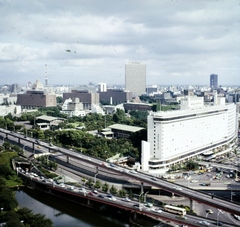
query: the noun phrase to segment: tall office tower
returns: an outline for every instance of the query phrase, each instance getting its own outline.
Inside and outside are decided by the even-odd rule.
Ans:
[[[211,74],[210,77],[210,87],[216,89],[214,88],[218,88],[218,75],[216,74]]]
[[[106,92],[107,91],[107,87],[106,83],[98,83],[98,92]]]
[[[133,96],[139,96],[145,93],[146,87],[146,64],[136,62],[132,62],[125,65],[125,89],[133,93]]]
[[[48,84],[47,70],[47,64],[45,64],[45,86],[49,85]]]

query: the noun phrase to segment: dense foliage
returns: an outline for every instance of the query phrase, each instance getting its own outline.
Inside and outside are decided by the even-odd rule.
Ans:
[[[14,195],[15,194],[11,189],[7,187],[6,180],[9,179],[13,178],[13,175],[16,175],[14,171],[9,167],[6,165],[1,164],[0,167],[0,206],[1,210],[0,217],[0,223],[6,223],[7,227],[19,227],[24,225],[25,226],[29,227],[33,226],[38,227],[52,227],[53,225],[52,221],[49,219],[45,218],[45,216],[41,214],[33,214],[32,211],[27,208],[19,208],[18,203]]]

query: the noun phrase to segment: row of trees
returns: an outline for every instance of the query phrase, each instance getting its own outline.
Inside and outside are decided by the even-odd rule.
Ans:
[[[8,179],[12,178],[15,174],[12,169],[5,165],[0,165],[0,206],[1,210],[0,217],[0,223],[5,223],[9,227],[22,227],[23,225],[29,227],[33,226],[44,227],[52,227],[53,225],[52,221],[49,219],[45,218],[45,216],[41,214],[35,214],[29,209],[24,207],[20,208],[12,190],[7,187],[6,183],[6,179]]]
[[[18,128],[22,126],[14,125],[14,121],[23,121],[28,120],[34,125],[36,117],[44,114],[61,117],[59,108],[55,107],[49,108],[40,108],[38,112],[32,113],[25,113],[19,118],[8,115],[5,117],[0,117],[0,127],[18,131],[19,130],[31,137],[40,139],[61,146],[63,146],[74,149],[80,152],[104,159],[106,159],[118,153],[122,155],[131,155],[136,157],[140,156],[141,144],[141,140],[147,140],[147,134],[146,126],[147,118],[147,112],[141,111],[130,111],[131,117],[127,117],[124,111],[118,109],[115,114],[103,116],[100,114],[92,114],[82,117],[75,117],[67,118],[65,122],[59,125],[59,128],[68,130],[47,130],[43,131],[36,128],[28,130],[25,128]],[[111,140],[104,138],[95,136],[86,132],[89,130],[100,130],[105,127],[115,123],[120,123],[130,125],[136,125],[141,126],[145,129],[133,134],[127,140],[126,138],[117,140],[113,139]],[[84,125],[86,129],[80,130],[69,130],[73,128],[73,124],[76,126],[80,126]]]

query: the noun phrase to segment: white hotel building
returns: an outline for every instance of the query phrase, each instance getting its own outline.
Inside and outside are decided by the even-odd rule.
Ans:
[[[205,106],[204,104],[203,97],[196,97],[190,96],[182,100],[181,101],[181,110],[153,112],[150,113],[148,117],[148,142],[142,141],[142,167],[143,171],[148,171],[154,173],[165,173],[171,165],[185,161],[206,152],[214,153],[216,155],[225,152],[235,146],[238,128],[237,124],[238,122],[237,118],[236,105],[232,103],[227,105],[225,102],[225,98],[219,97],[218,99],[215,94],[215,102],[211,105]]]

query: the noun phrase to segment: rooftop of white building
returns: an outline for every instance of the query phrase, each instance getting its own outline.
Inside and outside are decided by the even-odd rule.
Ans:
[[[206,113],[210,111],[217,111],[221,110],[228,105],[235,105],[232,103],[227,103],[224,105],[205,105],[201,108],[195,109],[175,110],[165,111],[154,112],[150,112],[149,116],[150,115],[153,115],[155,117],[162,117],[160,118],[173,117],[182,116],[192,114],[197,114]]]

